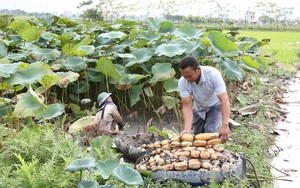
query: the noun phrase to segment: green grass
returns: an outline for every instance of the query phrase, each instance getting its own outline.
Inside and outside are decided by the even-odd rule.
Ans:
[[[270,43],[262,48],[265,54],[267,54],[274,51],[277,51],[277,53],[267,60],[270,61],[276,61],[287,64],[293,64],[298,62],[298,53],[300,53],[300,32],[296,32],[274,31],[251,31],[241,30],[239,35],[236,37],[253,37],[259,40],[266,39],[271,39]],[[297,43],[298,40],[298,45]]]

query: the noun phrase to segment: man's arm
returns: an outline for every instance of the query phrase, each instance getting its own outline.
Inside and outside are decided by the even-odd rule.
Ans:
[[[193,116],[192,107],[192,100],[191,96],[187,97],[181,97],[182,107],[182,113],[184,126],[184,130],[179,134],[181,135],[185,133],[191,133],[192,123]]]
[[[229,98],[227,92],[221,93],[223,94],[218,95],[218,97],[221,103],[221,108],[222,120],[222,124],[219,133],[219,139],[220,137],[223,143],[227,141],[228,141],[229,137],[230,130],[229,127],[230,108]]]

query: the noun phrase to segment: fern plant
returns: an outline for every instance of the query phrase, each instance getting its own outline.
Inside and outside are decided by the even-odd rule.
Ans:
[[[18,133],[15,138],[10,138],[5,140],[3,148],[0,154],[0,158],[1,162],[0,167],[0,187],[76,187],[78,183],[77,175],[73,174],[66,174],[63,169],[73,160],[84,155],[78,144],[67,138],[61,133],[54,133],[52,128],[48,127],[41,128],[39,127],[34,128],[25,128]]]

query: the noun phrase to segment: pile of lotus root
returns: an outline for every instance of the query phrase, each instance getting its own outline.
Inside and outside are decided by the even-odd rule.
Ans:
[[[223,147],[217,144],[221,144],[221,139],[218,138],[218,133],[202,133],[197,135],[189,134],[185,134],[161,141],[156,141],[155,143],[147,144],[142,144],[137,148],[142,151],[150,150],[150,154],[142,159],[136,162],[136,169],[139,171],[145,170],[154,171],[160,170],[169,171],[176,171],[194,170],[207,171],[230,171],[232,165],[240,158],[239,154],[231,152],[227,150]]]

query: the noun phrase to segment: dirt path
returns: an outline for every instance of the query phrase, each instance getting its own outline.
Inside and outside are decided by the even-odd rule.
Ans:
[[[278,123],[276,127],[279,135],[276,139],[276,145],[283,150],[278,150],[278,154],[271,163],[273,167],[271,171],[274,177],[280,179],[274,182],[274,188],[293,188],[300,187],[300,162],[299,160],[300,154],[300,95],[300,73],[299,71],[296,77],[290,84],[288,88],[288,92],[285,96],[284,100],[289,103],[281,106],[289,112],[285,120]]]

